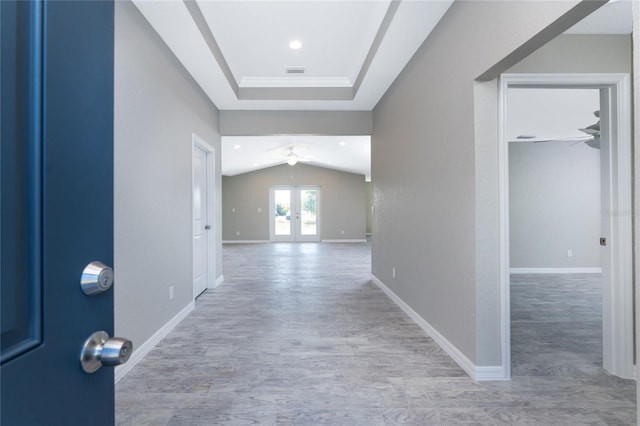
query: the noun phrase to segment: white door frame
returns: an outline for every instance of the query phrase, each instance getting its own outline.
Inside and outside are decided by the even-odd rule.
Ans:
[[[194,173],[195,163],[194,158],[196,149],[200,149],[206,153],[207,195],[207,222],[212,228],[206,233],[207,239],[206,245],[207,247],[207,263],[206,267],[207,271],[206,286],[207,289],[215,288],[216,268],[216,262],[215,243],[218,230],[216,226],[214,209],[215,201],[215,149],[196,134],[192,134],[191,174],[192,178],[191,197],[191,235],[192,243],[191,248],[192,268],[194,267],[193,262],[195,248],[193,241],[193,215],[194,217],[193,207]],[[193,299],[195,299],[198,295],[194,284],[193,291]]]
[[[284,242],[320,242],[321,229],[320,227],[321,217],[320,213],[321,203],[321,187],[318,185],[275,185],[269,188],[269,217],[270,241],[275,242],[281,241]],[[299,219],[297,222],[291,221],[291,235],[287,236],[275,236],[275,225],[273,215],[273,209],[275,206],[275,190],[291,190],[291,201],[292,205],[298,198],[295,194],[299,194],[300,190],[313,189],[317,190],[316,197],[316,216],[317,220],[316,225],[317,235],[310,236],[300,235],[299,230],[301,223]]]
[[[606,260],[611,264],[609,286],[603,289],[603,366],[611,373],[624,378],[634,378],[634,329],[632,264],[632,170],[631,141],[631,107],[630,78],[628,74],[586,74],[504,74],[500,77],[499,94],[499,163],[500,237],[500,276],[502,363],[509,378],[511,373],[510,317],[509,200],[508,178],[509,174],[508,145],[506,123],[508,88],[588,88],[599,89],[607,95],[611,111],[611,132],[613,136],[609,147],[610,199],[602,199],[602,208],[609,216],[610,241],[606,242],[610,249]]]

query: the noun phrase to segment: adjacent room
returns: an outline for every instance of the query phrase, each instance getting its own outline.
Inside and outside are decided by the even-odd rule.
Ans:
[[[602,312],[603,302],[602,264],[599,240],[602,234],[600,151],[600,91],[596,89],[526,89],[509,88],[507,133],[509,141],[509,217],[510,239],[512,371],[513,376],[552,375],[556,376],[597,374],[603,366]]]

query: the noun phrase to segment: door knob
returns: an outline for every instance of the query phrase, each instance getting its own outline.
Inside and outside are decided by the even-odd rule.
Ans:
[[[99,261],[94,261],[87,265],[83,271],[81,277],[81,287],[83,292],[87,295],[92,296],[107,291],[112,286],[114,278],[113,269]]]
[[[206,230],[210,230],[211,229],[211,225],[205,225],[204,229]]]
[[[111,338],[105,331],[98,331],[91,335],[84,344],[80,356],[80,360],[83,370],[88,373],[92,373],[100,369],[103,365],[114,366],[125,363],[131,355],[133,348],[132,342],[127,339],[115,337]]]

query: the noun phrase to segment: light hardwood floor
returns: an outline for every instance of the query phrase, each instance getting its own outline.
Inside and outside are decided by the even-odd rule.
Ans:
[[[196,302],[196,309],[115,387],[117,425],[241,425],[250,424],[279,425],[451,425],[455,424],[600,425],[635,424],[635,383],[610,376],[597,366],[600,361],[590,342],[594,327],[562,324],[559,337],[566,340],[566,347],[584,349],[591,355],[575,358],[550,355],[545,338],[559,333],[529,326],[543,310],[526,308],[531,289],[526,286],[527,279],[513,286],[514,307],[523,302],[524,310],[514,316],[514,334],[512,338],[515,378],[509,382],[475,383],[381,291],[370,282],[370,244],[320,244],[284,244],[228,245],[224,246],[224,285],[203,294]],[[546,296],[540,305],[562,310],[562,304],[545,304]]]

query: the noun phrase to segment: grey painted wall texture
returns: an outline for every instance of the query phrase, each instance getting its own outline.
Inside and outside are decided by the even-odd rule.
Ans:
[[[474,80],[522,46],[566,13],[571,13],[577,2],[485,2],[455,2],[374,110],[374,129],[372,139],[372,176],[375,211],[373,222],[373,273],[476,365],[487,366],[500,365],[499,281],[491,280],[480,284],[476,282],[476,194],[491,198],[497,189],[488,178],[476,193],[476,160]],[[491,22],[491,26],[478,26],[477,22]],[[497,158],[497,149],[485,148]],[[392,279],[391,268],[396,267],[397,277]],[[491,167],[494,174],[497,180],[497,168]],[[492,124],[497,129],[497,115]]]
[[[201,90],[132,3],[122,1],[115,4],[115,240],[115,333],[133,339],[134,348],[141,345],[192,301],[191,185],[192,133],[196,134],[216,149],[219,170],[220,137],[218,130],[218,111]],[[217,271],[221,273],[221,240],[217,244]],[[169,286],[174,286],[175,299],[169,300]],[[219,198],[221,178],[217,178],[216,184]],[[219,213],[217,229],[221,229]]]
[[[269,191],[272,186],[281,185],[316,185],[321,187],[320,204],[320,223],[321,239],[326,240],[349,239],[365,239],[365,208],[366,202],[365,177],[361,175],[300,164],[293,166],[281,165],[249,173],[233,176],[222,176],[222,203],[223,241],[239,240],[266,241],[270,239],[269,228],[271,217],[269,203]]]
[[[368,111],[220,111],[220,127],[222,136],[250,136],[288,134],[335,135],[341,136],[345,135],[370,135],[372,130],[372,113]]]
[[[509,73],[542,73],[546,72],[563,73],[587,72],[592,73],[616,73],[621,72],[630,73],[632,60],[631,49],[631,35],[583,35],[567,34],[558,37],[508,70]],[[595,61],[588,56],[599,58]]]
[[[599,241],[601,225],[600,212],[600,152],[583,144],[573,145],[572,141],[547,143],[511,143],[509,148],[510,232],[511,268],[593,268],[601,266]],[[568,250],[572,250],[572,257],[568,257]]]

